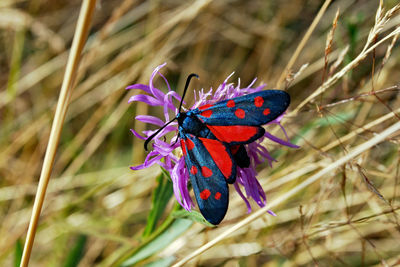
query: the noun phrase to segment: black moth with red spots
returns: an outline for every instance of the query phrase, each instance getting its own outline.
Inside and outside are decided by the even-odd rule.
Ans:
[[[173,120],[178,120],[180,142],[194,192],[200,211],[206,220],[215,225],[221,222],[227,211],[229,199],[229,193],[228,184],[234,183],[236,179],[237,168],[247,168],[251,164],[244,145],[255,141],[263,136],[266,131],[260,126],[274,120],[286,110],[290,102],[290,95],[284,91],[276,90],[263,90],[255,93],[217,102],[213,104],[208,104],[186,112],[181,112],[182,101],[177,115]],[[190,74],[187,79],[183,96],[185,95],[190,79],[196,74]],[[147,144],[158,132],[157,132],[146,140],[145,149]]]

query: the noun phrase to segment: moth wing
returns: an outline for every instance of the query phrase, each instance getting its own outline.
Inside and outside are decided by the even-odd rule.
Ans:
[[[181,137],[181,144],[187,169],[188,169],[191,182],[200,211],[206,220],[215,225],[220,223],[224,217],[227,211],[229,198],[228,181],[233,183],[236,177],[236,165],[233,159],[229,148],[217,140],[198,137],[190,134],[186,134]]]
[[[234,125],[230,126],[208,125],[207,123],[206,126],[219,141],[232,145],[247,144],[253,142],[263,136],[266,130],[260,126]]]
[[[242,168],[249,168],[250,166],[250,159],[247,153],[246,149],[243,144],[239,145],[236,145],[230,146],[231,152],[235,161],[237,165],[238,166]]]
[[[230,126],[237,125],[258,126],[263,125],[275,119],[279,116],[286,110],[290,103],[290,95],[284,91],[278,90],[264,90],[255,93],[242,96],[218,102],[214,104],[208,104],[198,108],[198,118],[206,124],[214,126]]]

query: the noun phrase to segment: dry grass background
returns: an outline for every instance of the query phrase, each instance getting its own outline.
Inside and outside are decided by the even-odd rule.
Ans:
[[[312,31],[288,72],[287,65],[323,5],[323,1],[158,1],[110,0],[98,2],[64,126],[30,261],[30,266],[117,266],[127,259],[141,266],[168,266],[186,257],[205,244],[211,248],[196,254],[186,265],[207,266],[393,266],[400,264],[399,183],[399,66],[400,52],[397,40],[400,22],[395,1],[365,1],[333,0]],[[129,128],[144,129],[145,125],[134,123],[134,115],[159,112],[143,105],[128,105],[127,100],[133,94],[123,89],[131,83],[147,83],[153,68],[163,62],[169,63],[162,71],[177,91],[182,90],[186,76],[192,72],[200,74],[200,80],[192,83],[193,89],[216,87],[234,70],[233,83],[240,77],[241,85],[247,85],[256,77],[271,88],[287,89],[292,97],[292,103],[284,124],[293,142],[302,147],[296,150],[267,144],[278,160],[274,167],[261,169],[258,176],[277,217],[270,216],[253,204],[253,214],[247,215],[245,203],[232,191],[227,217],[218,228],[208,228],[201,224],[169,217],[177,202],[172,197],[153,235],[142,237],[152,205],[152,193],[155,189],[159,167],[132,173],[127,166],[143,161],[143,143],[130,135]],[[0,4],[0,200],[0,266],[18,266],[57,100],[81,2],[77,1],[3,0]],[[274,127],[267,129],[281,135]],[[216,237],[220,242],[210,243]]]

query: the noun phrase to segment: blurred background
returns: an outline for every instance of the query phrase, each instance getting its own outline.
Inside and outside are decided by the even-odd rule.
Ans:
[[[302,147],[295,149],[266,144],[277,161],[271,169],[266,163],[259,171],[258,178],[269,200],[274,200],[312,175],[333,163],[399,120],[399,50],[396,30],[400,25],[400,17],[394,8],[398,1],[384,1],[381,9],[377,0],[337,0],[331,2],[292,64],[288,65],[325,1],[305,0],[281,1],[161,1],[110,0],[98,1],[63,130],[30,262],[32,266],[169,266],[247,217],[245,204],[231,187],[229,213],[218,228],[170,215],[178,209],[169,180],[162,176],[159,166],[135,172],[128,167],[142,163],[144,158],[143,141],[136,139],[128,129],[145,130],[147,126],[134,120],[136,114],[162,115],[162,109],[126,103],[135,92],[123,89],[132,83],[147,83],[154,68],[167,61],[162,71],[173,88],[181,94],[187,74],[196,72],[201,78],[192,82],[191,87],[197,90],[215,88],[234,72],[229,81],[245,87],[257,77],[256,85],[288,90],[293,100],[283,124],[292,142]],[[187,266],[393,266],[400,264],[399,201],[399,140],[397,134],[370,149],[273,208],[277,218],[266,214],[190,261]],[[0,8],[0,266],[17,266],[20,258],[67,59],[82,1],[1,0]],[[284,139],[282,132],[271,126],[269,131]],[[162,90],[168,90],[159,78],[155,84]],[[253,202],[253,212],[260,208]]]

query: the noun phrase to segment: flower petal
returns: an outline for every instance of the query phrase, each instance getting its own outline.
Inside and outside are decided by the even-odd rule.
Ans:
[[[273,216],[277,217],[275,216],[278,216],[271,210],[266,211]]]
[[[146,137],[144,137],[142,136],[133,129],[130,129],[130,130],[136,137],[140,139],[145,140],[148,138]]]
[[[166,127],[157,134],[154,138],[155,139],[162,137],[170,132],[175,131],[177,131],[177,128],[173,126],[169,125]],[[155,133],[158,129],[156,130],[148,130],[142,132],[148,137]]]
[[[273,141],[282,145],[283,145],[293,148],[298,148],[300,147],[296,145],[289,142],[283,140],[271,134],[266,131],[264,135],[264,136]]]
[[[149,85],[139,84],[134,84],[127,87],[126,88],[127,90],[134,89],[138,89],[146,92],[153,95],[155,97],[160,100],[162,100],[163,99],[165,94],[160,90],[154,87],[153,88],[152,90],[151,90]]]
[[[164,104],[163,101],[158,100],[155,98],[148,95],[143,95],[139,94],[139,95],[132,96],[128,101],[128,103],[130,103],[136,101],[144,102],[145,103],[152,106],[161,106]]]
[[[173,104],[169,93],[167,93],[164,97],[164,105],[163,107],[164,111],[164,115],[167,122],[168,121],[170,120],[169,113],[169,109],[175,112],[176,114],[177,110]]]
[[[160,159],[164,158],[163,157],[162,155],[157,155],[159,156],[156,156],[150,159],[145,161],[145,166],[148,167],[149,167],[155,164],[155,163],[159,163],[160,165]]]
[[[171,88],[168,81],[163,74],[159,72],[158,74],[163,78],[167,86],[169,93],[171,90]],[[164,63],[164,65],[159,65],[163,67],[164,66],[165,66],[166,63]]]
[[[144,165],[146,164],[140,164],[142,165],[132,166],[129,168],[132,170],[140,170],[148,167]]]
[[[162,127],[165,123],[160,119],[156,117],[148,115],[139,115],[135,117],[135,119],[145,123],[148,123]]]
[[[164,63],[160,65],[155,68],[151,76],[150,75],[149,84],[150,90],[153,95],[157,96],[157,90],[159,90],[155,88],[153,84],[153,80],[158,72],[162,68],[167,64],[165,63]],[[161,97],[156,97],[160,99],[164,97],[163,96]],[[160,91],[163,95],[165,94]]]
[[[247,213],[250,213],[252,209],[251,210],[251,206],[249,202],[245,196],[243,194],[240,189],[238,180],[238,178],[234,184],[234,186],[237,192],[244,201],[246,204],[248,210]]]
[[[187,188],[187,184],[189,179],[187,171],[185,167],[184,157],[181,157],[174,167],[174,168],[171,173],[171,178],[173,182],[173,188],[175,196],[181,206],[190,212],[192,205],[193,207],[193,203],[191,199]]]
[[[126,90],[137,89],[142,90],[148,93],[151,93],[149,86],[144,84],[135,84],[131,85],[125,88]]]

